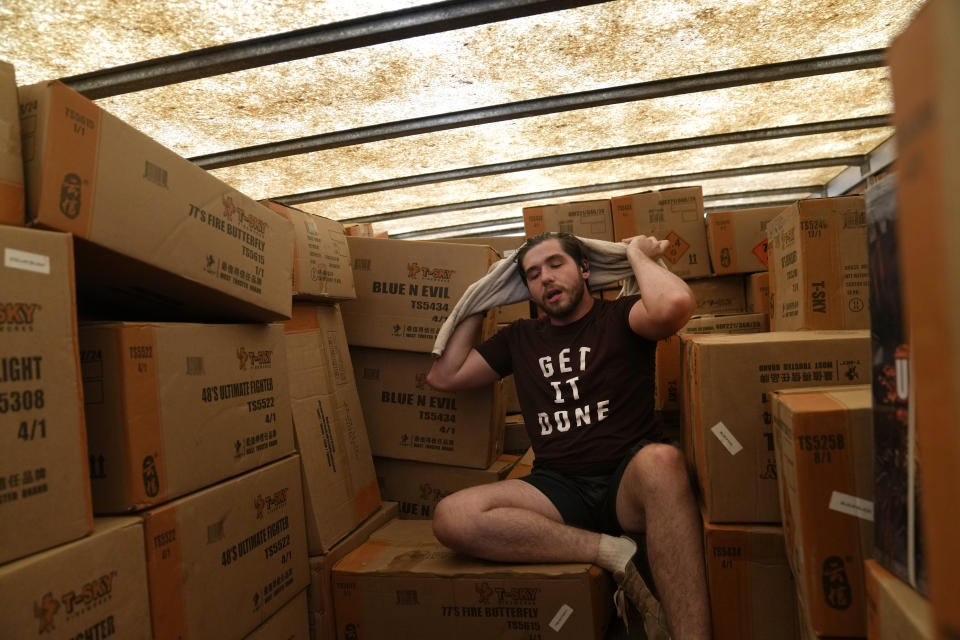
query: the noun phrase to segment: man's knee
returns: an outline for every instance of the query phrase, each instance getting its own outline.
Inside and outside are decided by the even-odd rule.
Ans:
[[[642,486],[661,491],[680,490],[685,491],[689,490],[689,485],[684,455],[678,448],[671,445],[654,443],[643,447],[632,459],[627,469],[631,482]]]
[[[442,499],[435,507],[433,517],[433,531],[435,536],[441,543],[450,548],[462,552],[467,546],[470,524],[472,520],[469,515],[469,509],[462,497],[455,493]]]

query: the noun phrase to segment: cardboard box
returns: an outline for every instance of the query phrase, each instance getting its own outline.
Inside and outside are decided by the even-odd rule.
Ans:
[[[75,308],[72,240],[69,235],[0,225],[0,283],[0,469],[0,522],[9,523],[0,528],[0,564],[84,536],[93,529]]]
[[[670,246],[664,256],[664,260],[672,272],[685,279],[711,276],[704,217],[702,187],[696,186],[661,190],[616,197],[612,199],[614,227],[614,239],[618,241],[638,234],[651,235],[661,240],[670,240]]]
[[[609,574],[590,564],[524,565],[496,564],[475,560],[447,549],[433,537],[430,520],[396,520],[374,533],[368,541],[335,565],[333,576],[338,636],[371,639],[396,638],[486,640],[490,638],[521,640],[539,636],[563,639],[602,640],[610,617],[610,583]]]
[[[684,440],[689,458],[695,462],[704,497],[706,515],[710,522],[771,523],[780,521],[777,480],[769,397],[777,389],[866,383],[869,372],[869,333],[865,331],[824,331],[820,332],[783,332],[730,335],[684,336],[684,398],[685,414]]]
[[[484,236],[456,238],[443,238],[441,241],[445,243],[466,244],[472,244],[488,246],[494,249],[501,258],[505,258],[512,257],[517,251],[526,241],[526,237],[521,234],[516,236]]]
[[[326,301],[339,301],[352,299],[356,297],[351,259],[342,223],[324,217],[312,214],[265,199],[260,203],[292,222],[294,233],[294,243],[292,277],[294,298],[303,300]]]
[[[956,91],[958,44],[955,35],[960,27],[960,7],[955,1],[931,0],[921,9],[910,26],[892,43],[888,54],[893,84],[899,167],[900,238],[902,245],[907,324],[911,329],[910,352],[911,368],[910,407],[914,415],[923,468],[923,533],[929,587],[940,637],[960,636],[960,550],[960,520],[956,516],[956,505],[960,503],[960,392],[960,310],[955,292],[960,290],[960,266],[955,243],[960,234],[960,203],[954,196],[960,161],[957,157],[960,101]]]
[[[398,502],[400,519],[432,519],[435,507],[440,500],[461,489],[504,480],[518,460],[520,456],[503,454],[487,469],[473,469],[448,465],[382,458],[375,459],[376,472],[381,492],[385,499]]]
[[[675,334],[658,342],[655,357],[655,410],[668,412],[673,411],[680,411],[680,390],[682,379],[681,357],[682,351],[679,336]],[[693,316],[680,333],[702,334],[715,333],[753,333],[768,331],[768,322],[766,314],[736,314],[732,315],[717,315]]]
[[[296,302],[293,306],[293,318],[284,324],[292,410],[297,449],[301,455],[309,550],[311,556],[324,553],[380,506],[381,499],[368,438],[339,307]]]
[[[508,414],[505,420],[504,453],[514,455],[523,455],[531,445],[529,435],[526,429],[523,415],[518,413],[516,414]]]
[[[870,299],[873,388],[876,487],[874,557],[890,571],[925,594],[927,589],[923,552],[920,501],[920,465],[915,421],[909,419],[911,412],[910,350],[900,264],[896,175],[891,175],[869,188],[866,193],[867,219],[871,284]]]
[[[531,473],[535,456],[532,448],[530,448],[518,461],[507,477],[507,479],[518,479],[530,474]]]
[[[489,467],[502,452],[504,414],[501,403],[499,383],[475,390],[452,392],[437,391],[426,384],[426,376],[433,362],[432,355],[353,347],[351,352],[357,384],[373,454],[377,456],[461,466],[483,469]]]
[[[873,428],[870,387],[863,386],[777,391],[771,399],[780,501],[787,551],[796,583],[801,615],[807,618],[807,626],[819,636],[863,637],[866,632],[866,600],[862,562],[871,555],[873,543]]]
[[[709,251],[713,273],[717,275],[766,271],[768,262],[766,224],[783,210],[784,206],[775,206],[726,211],[714,211],[706,214],[706,229]]]
[[[327,640],[336,638],[335,618],[331,574],[334,565],[352,551],[368,540],[371,534],[398,516],[398,505],[394,502],[384,502],[381,508],[372,515],[357,528],[339,542],[326,554],[309,558],[311,582],[308,591],[308,604],[310,612],[311,636],[314,640],[320,639]]]
[[[865,562],[865,569],[867,596],[867,636],[872,640],[933,640],[937,637],[935,633],[932,608],[928,600],[894,575],[886,570],[876,560],[870,559]]]
[[[94,317],[103,317],[102,304],[131,317],[170,320],[270,321],[289,317],[293,230],[289,222],[123,122],[58,81],[20,88],[20,113],[27,192],[27,220],[32,225],[69,232],[86,241],[76,243],[79,297],[87,306],[84,311]]]
[[[388,240],[349,237],[348,241],[354,266],[357,299],[343,304],[342,309],[348,340],[351,345],[429,353],[432,349],[437,333],[452,309],[469,285],[484,276],[497,255],[488,247],[418,241]],[[494,314],[489,314],[489,324],[484,331],[491,334],[495,321]]]
[[[372,223],[355,223],[344,225],[344,229],[345,235],[355,237],[366,237],[371,238],[375,236],[373,225]]]
[[[532,237],[547,231],[570,233],[579,237],[611,241],[615,239],[610,200],[600,200],[582,201],[523,208],[524,229],[526,237]]]
[[[245,636],[244,640],[310,640],[309,614],[307,600],[307,590],[305,589],[296,596],[249,635]]]
[[[118,637],[145,640],[151,640],[150,614],[144,546],[144,529],[138,517],[97,519],[92,535],[0,567],[0,617],[3,621],[2,637],[19,640],[54,638],[97,638]]]
[[[759,273],[755,273],[748,276],[745,281],[745,302],[747,313],[761,313],[770,314],[770,289],[769,272],[765,271]]]
[[[117,513],[145,508],[211,485],[294,452],[283,331],[279,325],[206,325],[182,323],[123,323],[82,323],[80,334],[94,510],[98,513]]]
[[[769,276],[771,301],[771,331],[847,329],[869,329],[869,277],[864,199],[860,196],[802,200],[787,208],[767,225],[769,241]]]
[[[0,224],[19,226],[23,226],[25,222],[25,200],[23,170],[23,160],[21,152],[21,135],[18,114],[18,97],[14,66],[8,62],[0,61],[0,125],[0,190]]]
[[[706,565],[714,640],[763,640],[796,638],[798,630],[794,583],[787,560],[782,528],[769,526],[721,525],[704,523]]]
[[[147,550],[147,564],[154,640],[187,640],[220,637],[242,637],[260,625],[309,583],[299,456],[295,455],[143,513]]]
[[[687,283],[698,302],[693,315],[722,314],[741,314],[746,312],[746,306],[744,284],[744,275],[730,275],[717,277],[691,280]]]
[[[495,307],[496,313],[495,319],[497,324],[509,324],[516,320],[534,317],[532,310],[533,304],[530,300],[507,305]]]

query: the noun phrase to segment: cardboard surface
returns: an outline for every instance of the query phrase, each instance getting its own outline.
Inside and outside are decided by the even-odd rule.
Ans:
[[[724,211],[714,211],[706,214],[706,230],[713,274],[749,273],[766,270],[768,261],[766,227],[768,222],[783,210],[783,206],[776,206]]]
[[[305,589],[296,596],[249,635],[245,636],[244,640],[310,640],[310,634],[309,615],[307,601],[307,590]]]
[[[151,640],[150,612],[144,546],[144,530],[139,518],[97,518],[92,535],[0,567],[0,617],[3,621],[0,637],[19,640],[57,638],[76,639],[117,637],[138,640]]]
[[[687,281],[698,303],[693,315],[720,314],[746,313],[746,306],[744,286],[744,275],[730,275],[710,278],[704,278]]]
[[[531,237],[547,231],[570,233],[579,237],[611,241],[615,239],[610,200],[598,200],[582,201],[523,208],[524,230],[526,237]]]
[[[504,438],[504,453],[514,455],[523,455],[531,445],[529,435],[526,429],[524,419],[522,414],[517,413],[515,414],[507,414],[505,421]]]
[[[265,199],[260,203],[292,222],[294,242],[292,276],[292,290],[295,300],[338,301],[356,298],[351,258],[342,223],[324,217],[312,214]]]
[[[610,576],[590,564],[514,565],[476,561],[445,548],[433,537],[429,520],[395,520],[372,535],[370,539],[339,562],[333,570],[334,595],[338,636],[365,639],[408,637],[429,640],[441,638],[527,640],[533,635],[560,639],[601,640],[610,618]]]
[[[704,216],[702,187],[696,186],[675,188],[616,197],[612,198],[614,229],[614,237],[617,241],[640,234],[655,236],[659,240],[667,239],[671,243],[664,257],[664,261],[673,273],[684,279],[705,277],[711,275]]]
[[[867,636],[872,640],[933,640],[937,637],[934,631],[933,611],[929,601],[887,570],[875,560],[870,559],[865,562],[865,572],[867,595]]]
[[[252,631],[309,584],[309,578],[300,476],[299,457],[295,455],[143,513],[147,548],[147,563],[154,640],[189,640],[219,637],[239,638]]]
[[[180,323],[82,323],[80,333],[89,451],[93,464],[91,475],[94,509],[97,513],[117,513],[142,509],[216,483],[294,452],[283,330],[280,325],[216,325]]]
[[[248,198],[58,82],[20,87],[20,111],[27,190],[27,219],[32,225],[69,232],[88,241],[77,244],[78,286],[85,313],[102,318],[108,306],[113,317],[122,310],[127,317],[208,321],[270,321],[289,317],[293,235],[292,225],[284,218]]]
[[[955,248],[960,232],[960,203],[954,195],[960,163],[960,123],[955,115],[960,111],[960,96],[955,78],[960,74],[957,33],[960,28],[960,4],[946,0],[931,0],[920,11],[912,24],[892,43],[888,53],[893,85],[899,166],[904,168],[899,178],[900,234],[908,324],[911,328],[910,351],[911,367],[910,406],[914,414],[923,469],[923,533],[929,586],[940,637],[960,636],[960,550],[960,520],[956,516],[956,505],[960,503],[960,402],[960,298],[954,293],[960,289],[960,256]]]
[[[704,523],[706,565],[714,640],[763,640],[796,638],[798,633],[797,614],[793,580],[787,561],[782,530],[778,527],[765,526],[721,525]]]
[[[484,276],[497,255],[488,247],[420,241],[389,240],[349,237],[348,241],[354,267],[357,298],[341,305],[350,345],[430,353],[438,331],[456,303],[470,284]],[[484,330],[491,333],[495,314],[489,314],[489,326]]]
[[[398,506],[396,502],[384,502],[380,508],[352,532],[340,541],[327,554],[309,557],[310,573],[310,585],[308,591],[308,604],[311,616],[312,638],[331,639],[336,638],[336,634],[331,573],[334,565],[344,557],[369,539],[370,535],[398,516]]]
[[[0,563],[75,539],[91,532],[92,520],[88,462],[75,309],[72,239],[69,235],[0,225],[0,399],[0,522]]]
[[[763,313],[770,314],[770,289],[769,272],[766,271],[752,274],[745,279],[745,301],[747,313]]]
[[[293,307],[293,318],[284,324],[292,410],[297,449],[301,457],[309,549],[311,556],[324,553],[380,506],[381,501],[366,427],[355,382],[341,314],[338,306],[296,302]]]
[[[475,469],[439,464],[382,458],[375,459],[376,473],[381,492],[385,499],[398,502],[400,519],[432,519],[434,510],[438,502],[454,492],[470,487],[505,480],[520,456],[503,454],[486,469]]]
[[[869,329],[869,275],[864,201],[862,196],[802,200],[788,207],[767,225],[771,304],[771,331],[848,329]]]
[[[21,135],[18,111],[18,95],[14,67],[10,63],[0,60],[0,224],[19,226],[23,226],[25,222],[25,198],[23,168],[23,159],[21,153]]]
[[[473,244],[492,247],[500,257],[511,257],[522,246],[526,239],[522,234],[518,236],[482,236],[458,238],[444,238],[440,241],[445,243],[466,244]]]
[[[796,582],[801,616],[807,617],[807,626],[819,636],[864,636],[866,632],[866,597],[862,562],[871,555],[873,544],[873,429],[870,386],[863,386],[777,391],[771,401],[781,509],[790,564]]]
[[[434,390],[426,384],[426,376],[433,362],[432,356],[428,354],[351,347],[351,352],[356,380],[373,455],[377,456],[486,469],[502,453],[504,413],[501,405],[499,384],[467,391],[447,392]]]
[[[767,523],[780,521],[777,478],[769,400],[774,390],[831,385],[865,384],[869,375],[869,334],[865,331],[777,332],[736,335],[684,336],[684,445],[689,459],[695,462],[705,504],[705,514],[710,522]]]

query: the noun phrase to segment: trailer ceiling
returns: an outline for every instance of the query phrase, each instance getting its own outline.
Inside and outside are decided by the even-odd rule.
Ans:
[[[144,3],[127,0],[35,0],[0,5],[0,57],[14,63],[20,85],[59,78],[91,95],[103,95],[98,104],[203,167],[253,198],[282,197],[308,211],[341,220],[380,219],[375,226],[396,235],[518,217],[522,206],[602,197],[679,184],[702,184],[709,203],[727,206],[819,195],[834,177],[893,133],[884,117],[892,111],[888,74],[880,52],[909,22],[922,0],[780,0],[554,2],[478,0],[430,4],[413,0],[292,1],[190,0]],[[133,74],[149,88],[134,91],[114,81],[113,67],[178,55],[157,68],[179,68],[195,78],[175,83],[149,65],[134,67]],[[804,169],[737,169],[814,160]],[[292,32],[303,30],[309,46],[294,50]],[[206,48],[217,46],[217,63],[206,68]],[[717,176],[684,181],[676,175],[718,172]]]

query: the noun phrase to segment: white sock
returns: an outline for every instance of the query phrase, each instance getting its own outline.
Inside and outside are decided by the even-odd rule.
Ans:
[[[612,573],[623,572],[637,550],[636,542],[627,537],[615,537],[605,534],[601,534],[597,557],[597,564]]]

